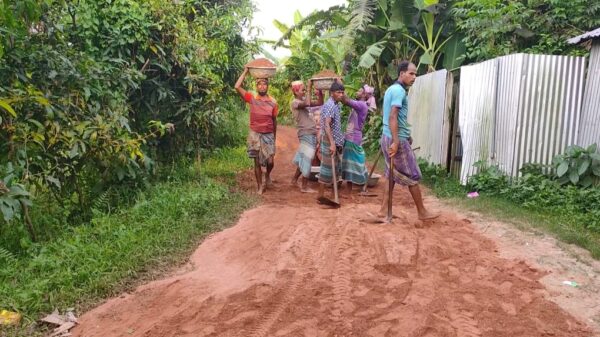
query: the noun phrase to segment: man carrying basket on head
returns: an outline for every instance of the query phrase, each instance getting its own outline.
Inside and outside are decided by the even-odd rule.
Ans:
[[[272,187],[271,172],[274,166],[275,144],[277,125],[278,106],[275,100],[267,94],[269,82],[267,78],[256,78],[256,86],[258,94],[254,95],[242,88],[242,84],[249,70],[247,65],[235,84],[235,88],[246,103],[248,103],[250,110],[250,129],[247,140],[247,148],[248,156],[254,159],[254,168],[258,194],[263,194],[267,187]],[[266,171],[264,179],[262,170],[262,166],[266,167]]]

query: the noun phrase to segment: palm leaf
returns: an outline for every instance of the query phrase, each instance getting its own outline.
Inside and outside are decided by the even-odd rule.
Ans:
[[[364,32],[367,26],[372,22],[375,12],[379,5],[377,0],[353,0],[350,5],[350,20],[348,24],[345,28],[341,43],[348,46],[352,46],[357,32]]]
[[[372,21],[375,11],[378,7],[378,3],[377,0],[356,0],[351,3],[350,12],[350,21],[346,28],[346,31],[351,34],[357,31],[364,31],[368,24]]]
[[[306,26],[315,26],[316,30],[324,26],[328,23],[339,21],[339,19],[342,17],[338,14],[346,11],[345,5],[336,5],[324,10],[314,11],[310,14],[305,17],[297,23],[289,27],[289,29],[283,33],[283,34],[277,42],[275,46],[281,46],[285,41],[289,39],[294,30],[300,30]]]
[[[390,27],[402,26],[415,27],[419,19],[418,15],[419,11],[412,0],[395,0],[395,3],[390,6],[391,14],[390,23]]]
[[[370,68],[376,63],[386,46],[386,41],[379,41],[369,46],[365,52],[361,55],[360,59],[359,66],[365,68]]]
[[[289,27],[285,24],[276,19],[273,20],[273,25],[279,30],[283,33],[287,32],[289,29]]]
[[[301,13],[297,9],[294,13],[294,24],[298,24],[303,19]]]
[[[7,111],[12,117],[16,117],[17,115],[16,111],[9,105],[9,103],[3,100],[0,100],[0,107]]]

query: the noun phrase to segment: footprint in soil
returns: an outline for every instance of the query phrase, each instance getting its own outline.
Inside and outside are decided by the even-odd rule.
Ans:
[[[408,275],[406,269],[402,266],[398,264],[381,264],[379,265],[375,265],[374,268],[378,271],[384,274],[389,275],[395,276],[403,278],[408,278]]]

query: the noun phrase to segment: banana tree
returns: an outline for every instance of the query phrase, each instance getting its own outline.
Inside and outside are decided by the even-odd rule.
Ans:
[[[414,0],[414,6],[420,14],[424,29],[424,34],[418,31],[418,39],[406,33],[403,35],[415,43],[420,49],[422,53],[419,60],[419,66],[422,64],[426,65],[428,72],[435,71],[435,67],[441,54],[442,49],[451,37],[449,37],[440,42],[440,37],[444,27],[443,23],[436,31],[435,26],[435,15],[439,13],[440,5],[439,0]]]

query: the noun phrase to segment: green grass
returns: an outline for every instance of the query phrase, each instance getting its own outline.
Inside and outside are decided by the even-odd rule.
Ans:
[[[448,177],[433,170],[423,170],[423,184],[431,189],[432,193],[451,205],[463,210],[472,211],[511,224],[520,229],[527,230],[534,228],[546,233],[550,233],[563,242],[576,245],[588,250],[595,259],[600,259],[600,234],[586,226],[585,221],[549,207],[527,205],[527,207],[490,193],[480,192],[480,197],[472,199],[466,198],[467,188],[461,185],[457,179]]]
[[[231,191],[235,174],[251,166],[243,148],[220,149],[200,165],[189,165],[172,169],[168,181],[156,184],[138,195],[136,205],[109,215],[97,214],[90,224],[71,228],[60,237],[52,241],[32,247],[25,257],[0,256],[3,264],[0,270],[0,308],[18,311],[25,315],[25,326],[16,331],[3,331],[3,335],[31,335],[36,331],[31,324],[43,314],[50,312],[56,308],[62,311],[73,306],[82,312],[102,299],[117,294],[146,279],[153,278],[185,260],[189,254],[206,234],[219,230],[235,221],[241,212],[252,205],[251,198],[241,193]]]

